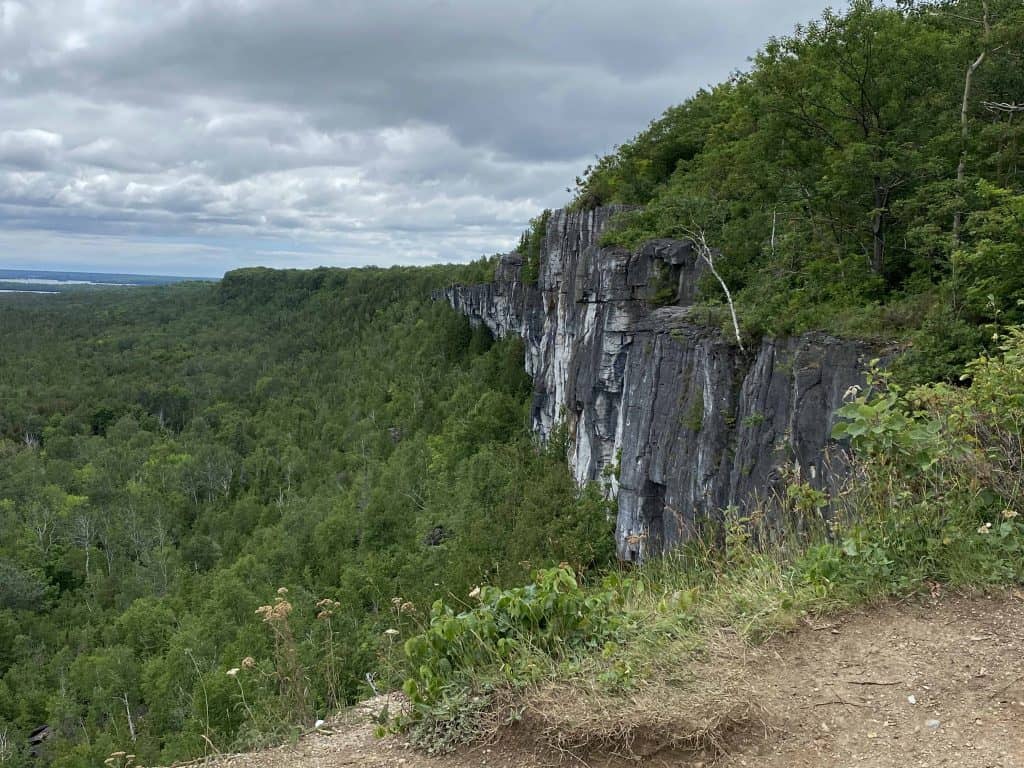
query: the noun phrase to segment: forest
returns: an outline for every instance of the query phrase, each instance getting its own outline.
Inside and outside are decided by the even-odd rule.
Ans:
[[[733,295],[744,334],[786,334],[811,329],[901,342],[900,363],[851,400],[840,432],[862,455],[857,492],[845,497],[862,519],[797,546],[761,551],[747,519],[718,534],[721,552],[693,549],[684,569],[626,580],[614,571],[609,503],[598,489],[573,484],[560,438],[540,446],[528,428],[531,389],[517,340],[496,341],[430,296],[445,284],[489,281],[494,261],[448,267],[232,271],[221,282],[2,298],[0,309],[0,764],[89,768],[124,750],[146,766],[280,741],[347,703],[402,685],[423,710],[458,716],[470,697],[544,674],[590,670],[598,684],[622,691],[649,660],[623,656],[620,649],[694,645],[694,627],[732,621],[747,635],[763,636],[810,613],[917,589],[924,583],[1001,584],[1024,579],[1020,433],[1024,427],[1024,164],[1024,8],[1018,0],[902,0],[894,5],[858,1],[766,43],[745,70],[679,104],[580,174],[572,206],[626,205],[606,244],[631,247],[650,237],[704,236]],[[526,279],[536,279],[546,215],[541,213],[521,240]],[[818,521],[825,502],[804,485],[792,488],[792,506]],[[587,660],[568,664],[557,622]],[[28,735],[45,724],[51,737],[30,750]],[[701,288],[706,304],[722,303],[717,282]],[[515,634],[523,615],[540,616],[530,634]],[[648,617],[659,636],[637,645]],[[478,627],[487,627],[492,645],[473,645]]]
[[[396,611],[425,611],[436,597],[465,596],[475,584],[517,584],[534,568],[567,561],[584,568],[607,564],[613,548],[605,503],[598,493],[575,487],[557,445],[539,451],[527,427],[529,386],[517,342],[498,343],[430,296],[432,290],[456,279],[480,279],[477,267],[231,272],[220,283],[5,298],[0,304],[0,635],[0,734],[11,766],[27,759],[27,735],[43,723],[53,729],[41,755],[55,766],[97,766],[116,750],[133,752],[144,765],[270,742],[361,697],[398,685],[399,648],[386,633],[400,621]],[[258,608],[285,603],[289,634]],[[227,671],[248,665],[244,693]]]

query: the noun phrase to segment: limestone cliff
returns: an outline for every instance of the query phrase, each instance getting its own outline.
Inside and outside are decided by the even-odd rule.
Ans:
[[[522,258],[514,253],[500,259],[493,284],[449,287],[443,297],[475,323],[484,323],[496,336],[517,335],[525,342],[525,364],[536,385],[531,420],[544,440],[563,422],[568,430],[568,458],[577,481],[604,480],[618,501],[616,544],[621,558],[635,561],[686,539],[703,520],[732,505],[749,511],[757,503],[770,510],[790,474],[820,487],[831,486],[840,470],[830,466],[828,445],[835,412],[847,388],[860,380],[869,350],[861,343],[814,333],[792,338],[766,339],[744,355],[719,329],[704,323],[691,306],[703,267],[689,241],[652,240],[635,251],[597,245],[599,236],[617,210],[608,207],[589,211],[557,211],[551,216],[542,250],[538,284],[528,286],[521,281]],[[654,309],[653,296],[671,301],[672,305]]]

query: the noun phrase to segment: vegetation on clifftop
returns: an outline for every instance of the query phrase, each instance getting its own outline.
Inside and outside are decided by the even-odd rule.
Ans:
[[[698,230],[723,253],[716,262],[734,292],[743,323],[754,333],[823,329],[849,334],[915,339],[908,378],[953,379],[964,363],[980,351],[986,324],[1024,319],[1024,114],[1024,6],[1015,0],[909,0],[888,8],[870,0],[854,0],[845,13],[829,12],[785,38],[773,39],[753,57],[750,69],[671,108],[636,137],[599,160],[577,179],[574,206],[587,207],[610,203],[641,204],[644,210],[625,216],[606,242],[632,246],[652,237],[681,237]],[[709,282],[703,295],[718,302],[720,290]]]
[[[540,272],[540,263],[541,253],[547,228],[552,212],[546,208],[541,214],[531,220],[529,228],[523,232],[516,250],[523,259],[521,278],[523,282],[529,284],[537,282]]]

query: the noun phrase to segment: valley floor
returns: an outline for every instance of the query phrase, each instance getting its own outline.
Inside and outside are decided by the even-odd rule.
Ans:
[[[293,745],[210,761],[217,768],[340,768],[344,766],[427,768],[536,768],[560,763],[607,768],[634,765],[680,768],[822,768],[826,766],[992,768],[1024,768],[1024,591],[985,596],[936,596],[896,602],[808,626],[758,648],[748,648],[735,643],[702,663],[724,695],[715,698],[722,713],[714,728],[701,734],[699,751],[664,746],[682,741],[668,731],[688,721],[673,714],[644,712],[659,703],[678,711],[686,708],[687,694],[639,693],[628,702],[636,716],[627,745],[538,753],[534,730],[537,722],[558,723],[561,716],[524,717],[521,725],[496,743],[441,757],[428,757],[408,749],[397,739],[376,740],[368,717],[374,702],[343,716]],[[550,707],[580,708],[581,699],[559,701],[558,695],[540,698]],[[579,712],[560,719],[579,721]],[[615,756],[629,746],[630,756]],[[651,726],[643,733],[645,717]]]

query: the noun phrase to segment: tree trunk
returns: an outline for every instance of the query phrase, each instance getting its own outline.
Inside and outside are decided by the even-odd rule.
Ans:
[[[982,64],[988,54],[988,48],[991,37],[991,30],[989,20],[989,12],[987,0],[982,0],[983,16],[982,22],[984,31],[983,39],[984,45],[983,49],[975,61],[969,65],[965,73],[964,88],[961,106],[960,120],[961,126],[961,151],[957,169],[956,182],[956,190],[958,197],[962,192],[963,182],[965,178],[968,148],[969,128],[969,103],[974,73]],[[959,207],[954,214],[953,229],[954,248],[959,245],[964,212]]]
[[[966,72],[961,110],[961,151],[957,169],[956,179],[957,183],[956,187],[958,196],[962,191],[962,187],[965,176],[968,150],[967,144],[969,136],[969,125],[968,121],[969,103],[972,81],[974,73],[983,62],[987,54],[987,50],[982,52],[979,56],[968,68]],[[958,246],[960,239],[960,232],[962,227],[963,213],[959,207],[954,214],[953,229],[954,244]]]
[[[871,269],[874,274],[882,275],[885,264],[885,231],[887,216],[888,191],[883,187],[880,177],[875,176],[873,180],[874,184],[874,204],[875,208],[872,220],[872,235],[873,245],[871,261]]]
[[[136,731],[134,722],[132,716],[131,710],[127,693],[125,692],[122,697],[126,711],[127,721],[132,742],[136,742]]]
[[[731,293],[727,285],[716,269],[713,259],[713,254],[702,229],[697,229],[692,232],[687,233],[693,242],[700,256],[722,288],[725,295],[730,313],[736,340],[740,351],[746,353],[742,341],[736,312]]]

